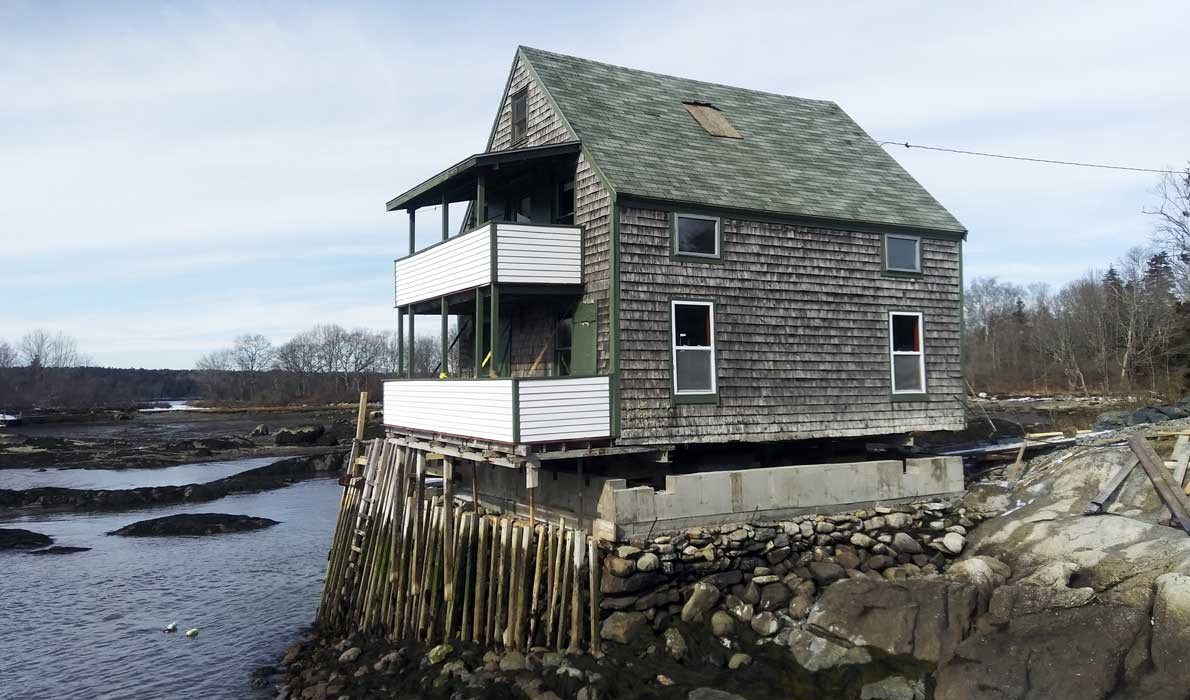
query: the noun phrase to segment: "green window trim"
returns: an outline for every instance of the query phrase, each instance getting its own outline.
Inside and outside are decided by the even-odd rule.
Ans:
[[[674,212],[671,217],[671,235],[670,254],[671,258],[678,261],[714,264],[722,264],[723,242],[722,217],[686,212]],[[681,218],[697,219],[715,222],[715,250],[714,254],[697,253],[679,250],[679,222]]]
[[[922,237],[917,235],[893,233],[883,233],[881,237],[881,266],[882,274],[887,277],[896,277],[914,279],[923,278]],[[906,268],[890,268],[888,260],[889,249],[888,242],[889,238],[904,240],[910,240],[915,241],[917,269],[913,270]]]
[[[708,394],[677,394],[671,392],[672,405],[707,405],[711,404],[716,405],[720,402],[718,393]]]

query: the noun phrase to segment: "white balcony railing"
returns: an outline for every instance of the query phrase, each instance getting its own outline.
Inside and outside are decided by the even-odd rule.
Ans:
[[[395,305],[403,306],[494,283],[577,285],[582,284],[582,237],[580,228],[571,226],[550,226],[491,222],[477,229],[434,245],[395,262]]]
[[[468,438],[511,444],[561,442],[610,437],[610,377],[589,377],[466,379],[409,379],[386,381],[384,385],[384,424],[389,427],[445,436]]]

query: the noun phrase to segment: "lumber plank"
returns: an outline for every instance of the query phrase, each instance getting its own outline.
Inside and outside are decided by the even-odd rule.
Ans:
[[[1143,434],[1135,434],[1129,440],[1129,445],[1138,458],[1143,469],[1145,470],[1161,498],[1172,513],[1175,520],[1184,531],[1190,534],[1190,505],[1185,494],[1172,483],[1169,472],[1165,469],[1162,461]]]
[[[1140,460],[1133,460],[1127,466],[1123,467],[1106,482],[1099,493],[1092,499],[1087,510],[1087,514],[1095,514],[1105,512],[1108,502],[1119,489],[1123,483],[1137,466]]]

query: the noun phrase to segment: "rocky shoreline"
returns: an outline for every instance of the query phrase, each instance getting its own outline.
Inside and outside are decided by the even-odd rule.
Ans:
[[[893,585],[934,582],[964,548],[966,532],[982,518],[946,503],[927,503],[843,514],[804,516],[785,521],[702,528],[618,546],[604,554],[601,575],[601,656],[564,655],[541,648],[528,652],[499,652],[456,642],[427,649],[358,636],[342,639],[313,636],[290,650],[275,676],[261,683],[280,685],[277,698],[364,697],[407,697],[614,698],[618,697],[703,698],[762,698],[811,697],[830,691],[829,697],[860,697],[866,686],[890,675],[915,688],[924,686],[927,663],[880,652],[865,653],[863,670],[821,660],[837,652],[806,634],[807,618],[825,592],[851,579]]]
[[[563,654],[539,647],[522,654],[455,642],[430,648],[355,635],[343,639],[314,632],[289,650],[278,666],[262,670],[254,682],[278,699],[401,697],[454,698],[653,698],[699,700],[834,698],[865,700],[977,700],[1185,698],[1190,677],[1190,537],[1160,523],[1165,510],[1141,470],[1133,471],[1105,515],[1086,516],[1087,502],[1118,469],[1134,457],[1129,450],[1100,437],[1098,441],[1032,459],[1019,482],[977,483],[958,504],[932,503],[692,530],[622,544],[604,552],[600,582],[602,618],[600,656]]]
[[[73,468],[110,469],[157,468],[217,460],[227,460],[266,455],[284,456],[306,454],[315,449],[341,446],[354,438],[354,411],[340,410],[301,411],[296,409],[273,411],[221,413],[203,412],[166,412],[151,414],[132,414],[124,420],[104,422],[90,421],[23,425],[12,430],[0,430],[0,469]],[[366,427],[368,437],[380,436],[384,429],[376,422]]]
[[[84,511],[137,509],[145,506],[212,501],[228,495],[280,488],[303,479],[333,476],[340,472],[347,450],[340,448],[324,448],[317,454],[282,459],[277,462],[211,482],[178,486],[165,486],[107,490],[43,487],[20,490],[0,490],[0,508],[33,508]]]

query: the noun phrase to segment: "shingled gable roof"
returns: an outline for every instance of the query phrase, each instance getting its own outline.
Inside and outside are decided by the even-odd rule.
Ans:
[[[963,234],[967,230],[835,103],[773,94],[630,69],[521,46],[518,50],[612,186],[624,195],[730,209]],[[710,136],[682,105],[692,101],[714,104],[740,133],[741,139]]]

